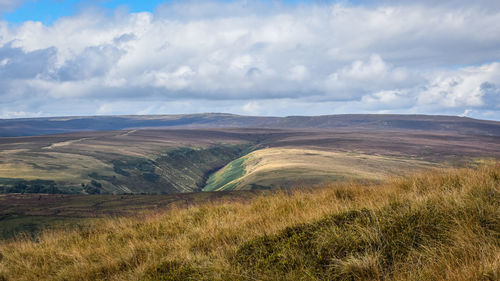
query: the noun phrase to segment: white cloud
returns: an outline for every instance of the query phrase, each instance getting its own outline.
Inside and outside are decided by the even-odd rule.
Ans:
[[[261,108],[261,107],[257,102],[253,101],[246,103],[242,108],[245,113],[247,114],[256,115],[260,114]]]
[[[496,29],[500,24],[500,7],[487,0],[478,4],[453,1],[434,6],[430,1],[412,5],[405,1],[382,1],[380,5],[318,4],[292,6],[266,2],[232,2],[228,3],[191,1],[162,4],[156,13],[140,13],[107,15],[104,11],[92,10],[60,19],[48,26],[38,22],[26,22],[20,25],[0,24],[0,109],[11,108],[8,112],[42,112],[48,115],[141,112],[162,113],[166,110],[205,111],[226,111],[255,114],[315,114],[388,111],[459,114],[470,108],[472,114],[500,116],[498,105],[500,92],[500,38]],[[83,109],[70,111],[64,105],[78,104]],[[453,8],[449,3],[463,3],[460,8]],[[164,103],[180,105],[170,108]]]
[[[362,97],[361,102],[367,109],[381,109],[379,108],[388,109],[396,109],[411,108],[415,103],[415,98],[412,93],[407,90],[400,91],[392,90],[387,91],[382,91],[367,95]]]
[[[500,101],[500,91],[498,87],[500,80],[500,63],[493,63],[475,67],[468,67],[435,75],[435,76],[430,82],[426,89],[421,92],[418,100],[419,104],[433,104],[440,105],[444,107],[475,107],[479,108],[484,107],[488,108],[497,107]]]
[[[15,111],[12,111],[2,110],[0,114],[0,118],[18,118],[33,117],[37,117],[41,116],[41,113],[39,111],[38,113],[34,112]]]
[[[462,117],[466,117],[473,111],[469,109],[465,109],[463,113],[460,115],[458,116]]]
[[[365,94],[394,89],[413,87],[424,80],[417,74],[413,74],[404,68],[398,68],[386,63],[379,55],[371,55],[367,61],[356,60],[348,66],[342,68],[338,71],[329,75],[326,88],[340,99],[355,99]],[[342,95],[337,93],[345,93]]]

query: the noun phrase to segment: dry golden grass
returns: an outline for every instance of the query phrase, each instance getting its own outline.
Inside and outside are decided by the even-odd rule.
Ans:
[[[62,181],[68,184],[79,185],[81,182],[88,181],[88,173],[98,171],[105,175],[113,176],[113,166],[93,157],[79,154],[64,153],[58,152],[45,152],[43,157],[36,155],[28,155],[14,156],[8,159],[9,161],[5,163],[0,163],[0,177],[7,178],[20,178],[28,180],[33,180],[40,179],[47,180]]]
[[[376,222],[370,227],[355,223],[335,226],[344,233],[350,233],[346,241],[375,241],[374,245],[390,245],[395,257],[389,267],[381,257],[385,252],[375,247],[373,252],[360,252],[337,260],[331,260],[334,275],[339,280],[369,279],[372,280],[500,280],[500,165],[484,166],[477,169],[443,170],[438,172],[426,172],[404,178],[393,179],[378,185],[336,184],[312,190],[297,190],[259,197],[248,202],[216,202],[186,209],[179,208],[138,218],[115,218],[96,223],[89,229],[43,233],[35,242],[27,239],[0,243],[0,280],[329,280],[321,275],[313,273],[306,263],[291,268],[289,272],[280,272],[280,266],[260,262],[269,267],[258,268],[245,263],[245,249],[253,249],[249,254],[259,256],[255,249],[244,245],[260,245],[259,237],[284,237],[283,230],[296,225],[307,228],[332,215],[335,219],[364,209]],[[430,227],[430,230],[416,228],[432,238],[424,237],[421,243],[400,253],[397,247],[404,247],[406,242],[399,239],[398,224],[403,232],[422,220],[422,227]],[[316,240],[322,237],[327,241],[334,232],[325,236],[324,229],[318,227]],[[443,229],[432,229],[434,222],[443,222]],[[408,206],[400,215],[395,206]],[[283,250],[285,260],[294,248]],[[421,238],[409,232],[408,237]]]

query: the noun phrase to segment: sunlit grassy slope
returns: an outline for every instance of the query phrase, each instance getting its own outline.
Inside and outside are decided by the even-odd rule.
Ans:
[[[267,148],[258,150],[233,161],[215,173],[208,180],[204,191],[236,190],[301,186],[326,182],[346,180],[380,180],[392,175],[404,173],[410,170],[436,168],[438,164],[405,157],[381,156],[355,153],[335,152],[314,149],[296,148]]]
[[[76,230],[46,232],[35,241],[21,239],[0,244],[0,280],[500,280],[500,165],[490,165],[473,169],[443,170],[391,178],[377,184],[339,183],[316,189],[280,191],[246,201],[209,203],[189,208],[179,208],[135,218],[121,218],[102,220],[90,227]]]

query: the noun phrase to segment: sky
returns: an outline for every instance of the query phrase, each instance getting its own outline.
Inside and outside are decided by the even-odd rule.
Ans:
[[[50,116],[146,114],[169,114],[215,112],[271,116],[373,113],[458,115],[500,121],[500,0],[450,0],[434,1],[362,0],[322,1],[292,0],[288,1],[230,0],[169,1],[71,0],[0,0],[0,118],[16,118]]]

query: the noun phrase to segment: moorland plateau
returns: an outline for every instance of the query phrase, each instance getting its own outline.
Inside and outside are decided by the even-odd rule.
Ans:
[[[499,194],[500,122],[450,116],[404,115],[354,115],[262,117],[221,114],[194,114],[190,115],[67,117],[0,120],[0,237],[0,280],[464,280],[500,280],[500,198]]]

